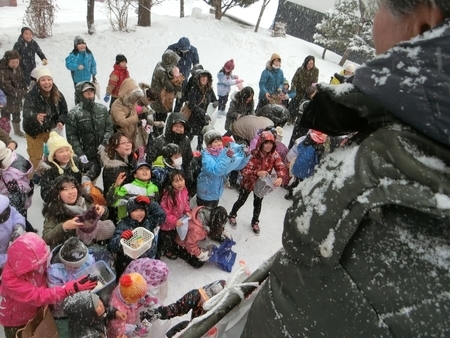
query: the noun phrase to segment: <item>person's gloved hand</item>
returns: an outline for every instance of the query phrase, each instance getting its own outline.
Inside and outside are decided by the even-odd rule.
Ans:
[[[226,151],[226,155],[231,158],[234,156],[234,152],[232,148],[230,148]]]
[[[231,240],[233,239],[231,234],[230,234],[225,228],[222,232],[221,236],[224,241],[227,237],[227,239],[231,239]]]
[[[210,256],[210,252],[208,251],[203,251],[197,256],[196,256],[199,260],[204,262],[209,260]]]
[[[212,118],[208,115],[204,115],[204,125],[208,125],[210,123],[211,119]]]
[[[335,72],[334,76],[341,84],[344,83],[348,82],[347,81],[347,78],[344,76],[340,74],[336,73]]]
[[[43,66],[47,66],[48,64],[48,63],[47,59],[42,59],[42,64]]]
[[[121,237],[122,238],[127,240],[131,238],[133,236],[133,232],[130,230],[126,230],[122,232]]]
[[[86,164],[89,162],[89,161],[86,155],[83,155],[79,157],[79,158],[81,162],[81,163]]]
[[[105,103],[109,102],[110,98],[110,94],[105,94],[104,98],[104,102],[107,102]]]
[[[99,145],[97,150],[99,151],[97,152],[101,152],[105,150],[105,146],[102,144]]]
[[[141,321],[146,320],[150,322],[152,322],[161,318],[161,313],[157,310],[159,309],[150,309],[140,313],[140,317]]]
[[[219,104],[219,103],[220,102],[216,101],[212,103],[213,108],[217,108]]]
[[[78,292],[83,291],[89,291],[93,289],[97,286],[97,280],[90,280],[89,275],[85,275],[87,276],[80,277],[78,280],[74,281],[70,281],[65,284],[64,287],[65,290],[67,295],[72,295]]]
[[[97,82],[96,77],[94,74],[92,77],[92,82],[95,83]]]
[[[140,203],[144,203],[148,205],[152,202],[151,201],[149,197],[142,195],[138,195],[135,199],[136,202]]]
[[[20,224],[17,224],[13,226],[13,232],[11,236],[11,241],[13,241],[23,234],[25,234],[26,233],[24,225]]]

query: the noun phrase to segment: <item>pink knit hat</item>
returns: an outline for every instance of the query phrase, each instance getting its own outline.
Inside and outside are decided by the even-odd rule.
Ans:
[[[310,132],[311,139],[315,142],[319,144],[321,144],[325,142],[327,138],[327,135],[319,131],[311,129]]]
[[[234,64],[234,60],[232,59],[228,60],[224,65],[224,67],[223,67],[226,72],[230,72],[234,70],[235,66]]]

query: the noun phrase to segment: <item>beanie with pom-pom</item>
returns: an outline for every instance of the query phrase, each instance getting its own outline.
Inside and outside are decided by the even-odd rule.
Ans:
[[[127,303],[131,304],[138,303],[139,299],[145,296],[147,292],[147,285],[146,281],[140,273],[134,272],[122,276],[119,281],[119,287],[120,293],[122,297]]]

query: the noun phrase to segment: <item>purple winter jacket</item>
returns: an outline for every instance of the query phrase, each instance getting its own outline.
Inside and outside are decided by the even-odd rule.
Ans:
[[[4,222],[0,224],[0,269],[2,269],[7,259],[7,254],[6,254],[10,241],[12,240],[16,225],[21,225],[24,233],[25,231],[25,219],[14,207],[10,206],[10,215],[8,219]],[[9,205],[9,200],[6,196],[0,195],[0,215],[4,212]]]

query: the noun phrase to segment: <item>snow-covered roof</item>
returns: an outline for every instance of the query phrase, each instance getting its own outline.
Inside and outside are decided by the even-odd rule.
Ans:
[[[314,0],[288,0],[288,1],[302,6],[319,12],[324,13],[335,6],[334,5],[335,0],[318,0],[320,1]]]

